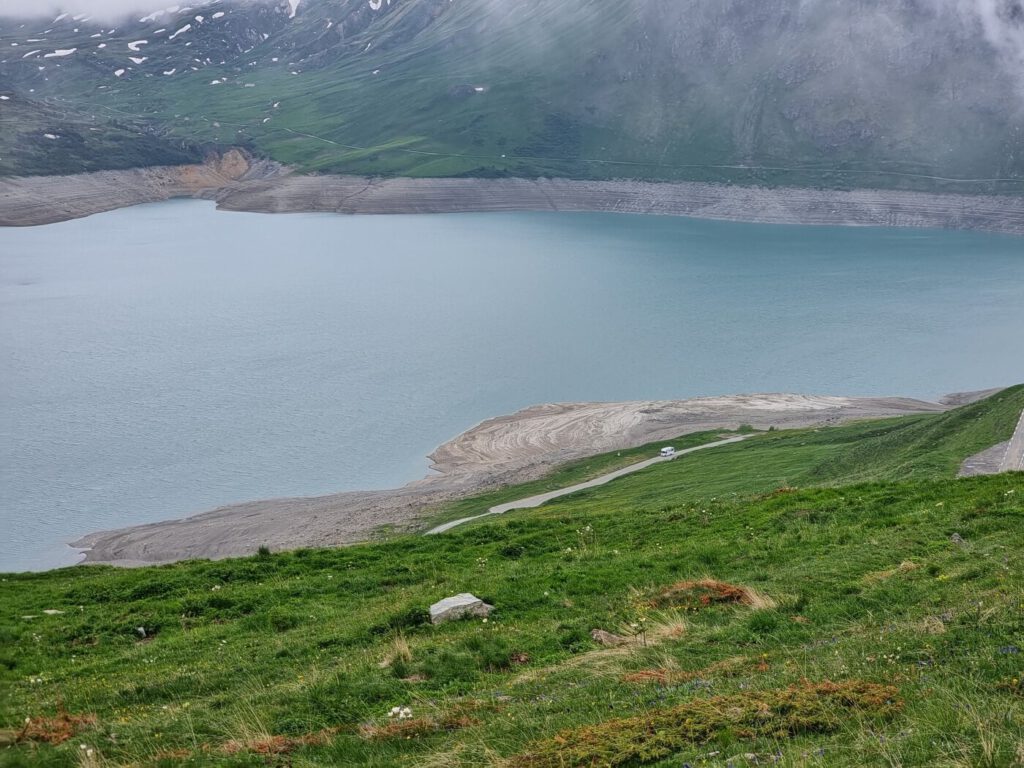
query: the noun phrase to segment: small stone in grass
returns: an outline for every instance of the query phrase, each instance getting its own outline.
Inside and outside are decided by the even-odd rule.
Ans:
[[[493,606],[487,604],[470,593],[464,593],[440,601],[432,605],[429,610],[432,624],[439,624],[460,619],[469,616],[487,618],[493,610]]]

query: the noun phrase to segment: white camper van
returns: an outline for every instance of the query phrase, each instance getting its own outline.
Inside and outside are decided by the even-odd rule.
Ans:
[[[676,453],[676,449],[673,447],[666,447],[661,449],[660,456],[665,458],[674,456]]]

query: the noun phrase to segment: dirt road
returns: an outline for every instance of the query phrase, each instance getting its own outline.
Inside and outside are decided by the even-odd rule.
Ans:
[[[1014,435],[1007,447],[1001,466],[1000,471],[1005,472],[1024,471],[1024,413],[1023,411]]]
[[[594,479],[558,490],[491,507],[486,513],[459,519],[436,527],[426,532],[426,536],[440,534],[467,523],[491,516],[501,515],[514,510],[537,508],[552,500],[573,494],[583,490],[604,485],[618,478],[632,474],[658,464],[672,461],[681,456],[742,441],[747,436],[739,436],[679,451],[671,456],[660,456],[605,474]]]

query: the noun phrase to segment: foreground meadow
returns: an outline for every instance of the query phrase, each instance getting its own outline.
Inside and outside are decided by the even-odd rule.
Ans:
[[[955,480],[960,460],[1009,436],[1024,405],[1024,386],[985,401],[944,414],[822,429],[758,434],[739,444],[689,456],[534,510],[485,521],[438,537],[405,536],[341,550],[315,550],[133,570],[92,567],[2,577],[0,591],[0,765],[11,766],[723,766],[1024,766],[1024,475]],[[497,608],[490,617],[432,626],[426,610],[435,600],[469,591]],[[535,483],[440,509],[438,521],[534,491]],[[565,469],[550,484],[598,473],[623,457],[598,457]]]

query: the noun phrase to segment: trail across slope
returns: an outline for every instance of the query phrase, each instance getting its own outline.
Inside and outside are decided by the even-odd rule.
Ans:
[[[778,394],[763,394],[670,401],[552,404],[534,406],[510,415],[490,419],[439,447],[431,456],[435,474],[395,490],[344,493],[317,498],[265,500],[221,508],[197,516],[89,535],[72,546],[84,549],[87,561],[134,565],[198,558],[216,559],[250,554],[263,544],[273,549],[336,545],[365,540],[383,525],[408,527],[420,516],[438,509],[441,505],[490,490],[538,479],[564,463],[601,453],[622,450],[711,430],[734,430],[745,424],[760,430],[833,425],[855,420],[944,412],[947,406],[904,398],[857,398]]]
[[[535,508],[555,499],[573,494],[583,490],[604,485],[618,478],[641,471],[657,464],[664,463],[694,452],[740,442],[748,436],[737,436],[679,451],[670,456],[658,456],[603,475],[588,481],[557,490],[494,506],[485,513],[463,518],[440,525],[426,532],[426,536],[440,534],[467,523],[490,516],[501,515],[514,510]]]
[[[1024,412],[1022,412],[1021,417],[1013,437],[1008,445],[1001,464],[1000,471],[1005,472],[1024,471]]]

